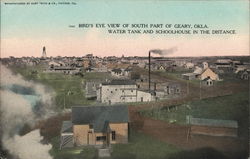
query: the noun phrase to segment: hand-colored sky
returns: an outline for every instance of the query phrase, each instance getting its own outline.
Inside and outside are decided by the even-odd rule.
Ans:
[[[16,56],[41,56],[42,47],[46,46],[48,56],[82,56],[88,53],[101,56],[108,56],[113,55],[120,56],[123,54],[126,56],[145,56],[150,49],[167,49],[171,47],[178,47],[177,51],[170,56],[203,56],[226,55],[249,55],[249,0],[227,1],[217,0],[207,1],[179,1],[157,0],[139,0],[135,1],[129,0],[97,0],[93,1],[89,0],[82,1],[70,0],[64,0],[64,2],[76,2],[76,5],[24,5],[4,4],[8,2],[37,2],[34,0],[25,0],[17,1],[3,0],[1,3],[1,57]],[[232,35],[151,35],[147,34],[137,35],[114,35],[108,34],[106,29],[96,29],[70,28],[69,25],[77,25],[84,23],[127,23],[131,24],[150,23],[179,24],[206,24],[211,29],[235,29],[238,34]],[[57,1],[49,0],[36,1],[39,2],[59,2]]]

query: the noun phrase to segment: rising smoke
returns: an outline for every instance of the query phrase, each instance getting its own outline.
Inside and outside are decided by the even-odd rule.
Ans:
[[[178,48],[177,47],[173,47],[168,49],[162,49],[164,50],[160,49],[156,49],[150,50],[151,53],[161,55],[161,56],[168,55],[172,54],[178,50]]]
[[[51,115],[52,101],[52,95],[46,90],[44,86],[37,84],[33,82],[24,80],[20,75],[15,75],[8,69],[5,66],[1,65],[1,75],[0,80],[1,84],[0,97],[1,102],[0,109],[0,123],[1,141],[3,149],[7,150],[11,155],[14,159],[53,159],[49,154],[49,150],[51,149],[51,145],[45,145],[41,143],[42,138],[39,130],[35,130],[23,136],[19,136],[19,132],[25,124],[32,126],[39,120],[47,118]],[[38,115],[37,110],[43,113]],[[38,102],[39,109],[35,109],[37,105]],[[31,96],[34,101],[30,102]]]

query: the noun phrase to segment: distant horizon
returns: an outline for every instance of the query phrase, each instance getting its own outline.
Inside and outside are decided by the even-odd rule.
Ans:
[[[8,5],[4,2],[15,2],[15,0],[1,0],[1,57],[5,57],[14,56],[18,57],[27,56],[34,56],[39,57],[42,53],[42,47],[46,46],[48,56],[81,56],[85,53],[92,53],[98,56],[122,56],[122,54],[129,56],[147,56],[148,51],[152,49],[168,49],[175,48],[169,56],[179,57],[216,56],[247,56],[250,54],[249,49],[249,0],[235,1],[198,1],[156,1],[152,0],[132,1],[128,0],[122,1],[115,1],[105,0],[91,1],[87,0],[83,1],[72,0],[76,5],[42,5],[38,3],[35,5]],[[93,27],[77,27],[81,24],[103,24],[160,24],[199,25],[207,25],[209,30],[235,30],[236,34],[109,34],[107,27],[104,29]],[[21,0],[19,1],[32,2],[34,0]],[[170,28],[177,30],[182,30],[182,28]],[[167,29],[163,27],[161,30]]]
[[[151,55],[151,57],[156,58],[187,58],[191,57],[189,58],[196,57],[250,57],[250,55],[224,55],[212,56],[214,55],[208,56],[157,56]],[[32,57],[37,58],[42,58],[42,56],[11,56],[11,55],[7,57],[0,57],[0,59],[3,58],[8,58],[12,57],[17,58]],[[49,58],[53,57],[51,58],[62,57],[84,57],[89,54],[85,54],[86,55],[78,56],[59,56],[61,55],[57,56],[48,56],[45,58]],[[98,57],[102,58],[109,57],[113,57],[122,58],[122,56],[111,56],[113,55],[107,56],[102,56],[94,55],[93,53],[93,57]],[[127,57],[148,57],[148,55],[142,56],[133,56],[129,55],[131,56],[124,55],[125,59]],[[92,53],[88,53],[90,54]]]

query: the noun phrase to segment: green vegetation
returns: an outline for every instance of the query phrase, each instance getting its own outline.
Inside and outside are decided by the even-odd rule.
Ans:
[[[168,122],[175,121],[179,124],[185,124],[187,115],[191,115],[194,117],[204,118],[217,119],[234,120],[238,121],[239,125],[239,135],[247,136],[248,111],[248,92],[244,92],[240,93],[221,97],[217,97],[200,100],[187,103],[180,105],[174,106],[169,110],[165,107],[158,109],[156,108],[148,110],[142,110],[140,113],[143,115],[157,119],[166,121]]]
[[[84,89],[84,84],[85,78],[75,75],[67,75],[60,73],[47,73],[43,72],[43,68],[40,66],[35,66],[37,67],[16,68],[16,67],[11,69],[16,73],[20,73],[25,79],[34,81],[45,85],[50,88],[52,88],[55,92],[55,101],[57,108],[63,109],[64,107],[66,108],[70,108],[71,106],[78,105],[88,105],[94,102],[86,99],[84,93],[85,87]],[[94,74],[93,74],[90,76],[99,76]],[[90,78],[89,74],[87,78]]]
[[[133,131],[131,131],[130,135],[129,144],[119,144],[113,145],[113,149],[112,158],[115,159],[156,159],[165,158],[170,155],[174,154],[182,150],[164,142],[158,140],[149,136]]]
[[[77,159],[81,158],[88,159],[93,159],[97,158],[97,152],[96,148],[90,146],[86,147],[79,147],[69,148],[65,148],[62,150],[59,149],[60,141],[60,137],[56,137],[51,140],[52,148],[50,151],[50,153],[53,157],[55,159]]]
[[[131,130],[128,144],[116,144],[112,145],[112,150],[111,157],[105,158],[106,159],[184,159],[182,158],[189,159],[211,158],[216,159],[226,159],[226,157],[221,153],[211,148],[205,148],[189,151],[181,149],[161,141],[155,139],[147,135]],[[90,146],[84,147],[65,148],[62,150],[59,149],[59,137],[55,137],[57,138],[53,138],[51,142],[53,147],[49,153],[56,159],[76,159],[81,158],[90,159],[94,159],[98,158],[97,151],[95,148]]]
[[[149,136],[133,131],[132,130],[130,134],[129,143],[127,144],[116,144],[112,145],[112,155],[109,159],[155,159],[166,158],[166,156],[171,155],[172,155],[181,151],[181,149],[175,147],[164,142],[155,139]],[[92,159],[96,158],[97,153],[94,147],[84,147],[66,148],[62,150],[59,149],[59,146],[60,138],[58,137],[51,139],[52,147],[53,145],[52,150],[51,149],[50,153],[54,158],[55,159],[73,159],[81,157]]]

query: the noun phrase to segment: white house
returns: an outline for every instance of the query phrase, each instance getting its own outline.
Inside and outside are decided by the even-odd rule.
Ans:
[[[97,100],[102,103],[112,104],[117,103],[137,102],[144,102],[151,101],[153,100],[153,96],[149,92],[139,91],[135,82],[130,80],[111,80],[113,81],[109,82],[102,83],[97,91]]]
[[[188,69],[190,69],[194,68],[194,63],[190,62],[186,62],[188,63],[184,64],[184,67]]]

